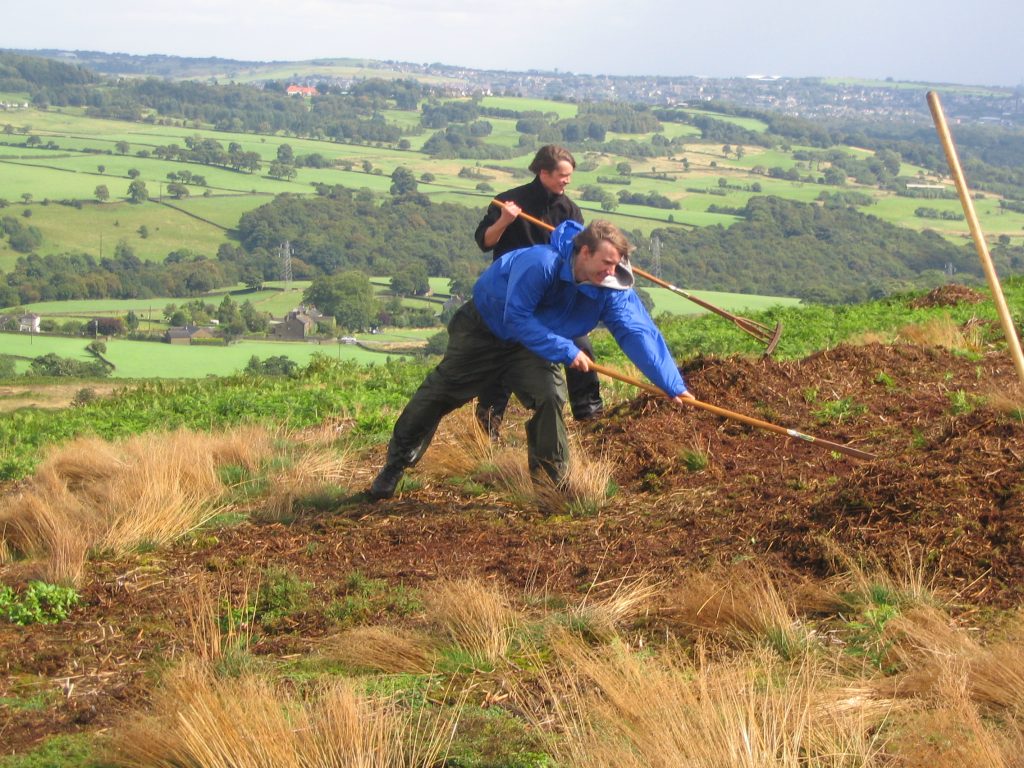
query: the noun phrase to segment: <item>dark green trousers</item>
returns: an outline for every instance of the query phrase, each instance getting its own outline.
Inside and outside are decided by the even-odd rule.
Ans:
[[[568,470],[569,452],[563,409],[566,400],[564,380],[560,365],[544,360],[520,344],[504,342],[493,335],[470,300],[456,312],[448,326],[449,340],[443,359],[427,376],[405,408],[396,423],[388,448],[387,464],[405,468],[413,465],[423,456],[442,417],[476,397],[487,387],[499,380],[506,381],[520,402],[534,413],[526,424],[530,473],[542,472],[555,483],[559,482]]]

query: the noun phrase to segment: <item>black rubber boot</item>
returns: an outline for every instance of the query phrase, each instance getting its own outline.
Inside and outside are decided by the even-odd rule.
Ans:
[[[387,463],[378,474],[374,480],[367,494],[374,500],[380,500],[392,498],[395,494],[398,484],[403,476],[405,467],[396,463]]]

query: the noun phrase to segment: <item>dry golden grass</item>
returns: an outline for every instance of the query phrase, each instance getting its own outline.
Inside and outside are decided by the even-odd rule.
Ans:
[[[842,575],[832,581],[832,590],[866,594],[879,587],[897,595],[905,606],[920,604],[929,605],[941,605],[949,603],[957,597],[944,594],[936,588],[934,575],[926,561],[926,554],[923,549],[912,549],[909,545],[905,548],[903,559],[884,565],[867,553],[854,556],[840,548],[829,537],[821,537],[817,540],[823,545],[834,569]]]
[[[853,335],[846,340],[847,344],[858,346],[864,346],[874,344],[889,345],[893,343],[893,335],[890,333],[884,333],[880,331],[866,331],[861,333]]]
[[[921,606],[894,619],[886,626],[887,634],[894,642],[893,655],[907,671],[897,680],[896,691],[903,696],[934,697],[944,690],[962,691],[972,705],[981,708],[984,713],[1017,718],[1024,716],[1024,649],[1018,636],[986,646],[973,637],[974,633],[957,626],[947,614],[937,608]],[[1018,618],[1018,626],[1024,625]]]
[[[607,492],[615,466],[605,457],[590,457],[576,436],[570,432],[571,463],[566,478],[557,487],[549,483],[536,482],[528,470],[525,447],[509,436],[517,430],[522,416],[521,409],[511,409],[503,429],[507,442],[494,443],[476,421],[472,408],[464,407],[446,417],[421,467],[424,472],[435,478],[468,477],[493,489],[514,503],[523,506],[536,506],[548,512],[595,512],[607,503]]]
[[[388,674],[426,674],[433,670],[437,661],[437,654],[433,640],[422,634],[409,631],[402,631],[388,627],[367,627],[354,628],[324,641],[322,645],[322,653],[347,665],[374,670]]]
[[[993,391],[986,395],[986,402],[996,410],[1011,416],[1019,420],[1024,419],[1024,385],[1018,384],[1007,389]]]
[[[296,453],[290,466],[270,476],[269,490],[259,512],[259,519],[266,521],[277,521],[293,519],[302,500],[341,487],[351,487],[356,465],[354,455],[348,451],[337,452],[331,448],[323,449],[309,443]]]
[[[507,656],[515,630],[523,622],[519,612],[514,609],[505,593],[495,585],[473,577],[459,580],[442,580],[434,583],[423,593],[428,622],[441,628],[454,644],[471,655],[496,664]]]
[[[630,653],[621,645],[594,650],[573,637],[563,636],[554,645],[555,661],[544,674],[545,706],[541,709],[533,702],[535,724],[554,735],[548,744],[560,765],[584,768],[614,766],[621,768],[688,766],[734,766],[784,768],[801,766],[882,766],[877,730],[892,706],[866,689],[855,689],[807,656],[799,665],[782,666],[769,654],[748,654],[731,661],[713,664],[664,653],[651,657]]]
[[[594,584],[579,604],[569,609],[569,617],[572,625],[583,628],[599,640],[610,642],[630,623],[650,613],[654,608],[655,601],[663,589],[663,584],[654,579],[649,573],[634,577],[620,578],[613,581]]]
[[[39,563],[40,576],[50,582],[75,583],[80,576],[89,550],[127,551],[143,543],[164,544],[199,526],[218,512],[217,500],[225,489],[218,476],[218,468],[229,463],[253,467],[270,451],[270,440],[260,429],[244,428],[220,436],[181,430],[168,433],[149,433],[113,443],[94,438],[81,438],[52,450],[22,491],[0,500],[0,529],[7,549]]]
[[[672,601],[664,610],[665,614],[693,628],[703,635],[717,638],[741,647],[769,644],[785,657],[796,656],[808,646],[809,630],[799,619],[795,603],[798,597],[818,605],[823,599],[819,593],[810,594],[790,586],[785,598],[772,577],[765,569],[750,565],[708,573],[696,572],[688,576],[680,588],[672,594]]]
[[[410,768],[434,766],[445,758],[457,717],[457,707],[435,716],[422,715],[418,722],[402,711],[393,701],[358,694],[351,685],[339,681],[322,687],[313,696],[300,696],[264,678],[254,676],[225,680],[214,678],[207,666],[194,660],[178,666],[154,697],[152,712],[114,734],[110,741],[109,763],[127,768],[173,768],[186,765],[207,768],[237,768],[241,766],[273,766],[277,768],[304,768],[311,766],[347,768]]]
[[[983,711],[974,700],[970,671],[965,667],[961,658],[945,657],[938,660],[928,692],[896,718],[890,731],[887,750],[908,768],[961,768],[968,766],[1007,768],[1024,764],[1024,731],[1019,716],[999,719],[984,716]]]
[[[977,324],[968,324],[961,327],[948,315],[944,314],[930,319],[922,323],[903,326],[897,331],[897,340],[924,346],[938,346],[949,349],[980,351],[983,346],[982,328]]]

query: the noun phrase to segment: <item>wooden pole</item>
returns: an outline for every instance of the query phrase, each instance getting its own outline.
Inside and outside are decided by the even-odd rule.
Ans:
[[[794,439],[801,440],[825,449],[836,451],[860,460],[871,460],[878,458],[873,454],[842,444],[809,435],[707,403],[696,399],[692,400],[684,398],[682,402],[686,405],[702,409],[723,417],[741,422]],[[628,376],[614,369],[590,361],[590,368],[611,378],[630,384],[655,395],[666,396],[664,392],[654,385],[636,378]]]
[[[1024,385],[1024,354],[1004,296],[971,199],[952,138],[937,93],[931,90],[926,96],[968,224],[973,240],[993,297],[1010,353],[1020,381]]]

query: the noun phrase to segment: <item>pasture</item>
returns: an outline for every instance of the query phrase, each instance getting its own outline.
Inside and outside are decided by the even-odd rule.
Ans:
[[[340,343],[335,339],[305,342],[241,341],[227,345],[177,345],[156,341],[137,341],[122,339],[111,339],[106,342],[107,352],[103,356],[116,366],[110,377],[117,379],[195,379],[210,376],[226,376],[241,372],[253,356],[263,359],[284,355],[303,367],[317,354],[337,359],[366,363],[383,362],[398,355],[369,351],[357,345]],[[85,361],[96,359],[84,350],[90,338],[8,333],[0,333],[3,354],[17,356],[16,366],[19,373],[25,372],[32,358],[51,353],[64,357]],[[387,340],[395,344],[403,341],[401,337],[388,336]],[[409,334],[404,341],[416,341],[416,336]]]

